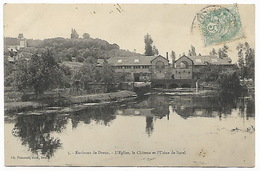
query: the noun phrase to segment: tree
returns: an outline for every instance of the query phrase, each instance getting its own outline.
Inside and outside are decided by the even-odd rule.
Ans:
[[[152,36],[147,33],[147,36],[146,34],[144,38],[145,48],[145,55],[148,56],[153,56],[154,54],[152,46],[153,42],[152,38],[150,37]]]
[[[217,82],[218,79],[221,72],[225,71],[226,69],[217,65],[207,64],[209,65],[205,65],[200,71],[200,72],[195,74],[194,76],[198,79],[199,79],[204,82]]]
[[[37,99],[38,95],[42,94],[47,90],[49,90],[58,87],[62,87],[64,82],[64,74],[55,58],[53,53],[48,49],[42,52],[38,52],[38,53],[32,55],[31,59],[28,61],[22,59],[18,61],[17,60],[15,75],[15,81],[16,81],[15,85],[17,89],[23,91],[25,90],[34,91]]]
[[[237,49],[238,53],[238,60],[239,74],[242,79],[246,78],[250,78],[254,79],[255,61],[254,63],[255,54],[254,49],[249,46],[248,42],[243,43],[245,44],[239,44],[236,49]]]
[[[239,44],[236,48],[238,51],[238,60],[239,74],[242,79],[244,78],[245,74],[245,64],[244,59],[243,48],[244,48],[243,44],[239,43]]]
[[[87,39],[91,37],[90,36],[88,33],[85,33],[82,35],[83,39]]]
[[[112,87],[113,82],[114,84],[116,80],[115,73],[111,65],[110,66],[106,60],[104,60],[103,65],[100,72],[101,77],[101,81],[103,84],[104,82],[107,88],[108,93],[109,92],[111,91],[113,86]]]
[[[220,88],[222,92],[231,93],[239,93],[241,90],[240,82],[239,77],[237,72],[235,71],[230,72],[226,71],[227,72],[222,72],[219,76],[218,80],[219,88]]]
[[[191,44],[191,49],[189,51],[188,55],[191,56],[196,56],[196,51],[194,46],[192,45]]]
[[[156,46],[153,46],[153,53],[154,55],[158,55],[159,53],[158,48],[157,50]]]
[[[248,43],[249,42],[245,42],[244,47],[245,45],[245,60],[246,74],[246,78],[250,78],[254,79],[255,61],[254,62],[255,57],[255,53],[254,49],[252,49]]]
[[[79,37],[79,35],[76,30],[72,28],[71,35],[71,39],[78,39]]]
[[[171,55],[172,63],[174,63],[176,59],[176,55],[174,51],[171,51]]]
[[[210,53],[210,55],[214,55],[217,56],[218,54],[215,49],[214,47]]]
[[[228,58],[228,51],[229,47],[228,46],[224,44],[223,48],[220,48],[218,51],[219,58],[223,59],[224,58]]]

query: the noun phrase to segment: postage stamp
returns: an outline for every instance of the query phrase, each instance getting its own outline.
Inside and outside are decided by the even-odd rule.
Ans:
[[[227,8],[219,6],[210,6],[206,7],[199,12],[196,17],[200,27],[204,42],[205,46],[216,44],[224,43],[230,41],[244,37],[244,35],[240,18],[238,11],[237,5],[236,4],[231,7]]]

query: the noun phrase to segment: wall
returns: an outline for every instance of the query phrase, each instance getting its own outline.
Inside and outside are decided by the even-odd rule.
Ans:
[[[175,62],[175,69],[173,69],[172,74],[173,76],[174,74],[174,79],[192,79],[193,77],[193,64],[192,60],[185,56],[182,57]]]
[[[166,58],[159,56],[158,57],[151,61],[152,65],[152,79],[168,79],[169,77],[169,62]]]

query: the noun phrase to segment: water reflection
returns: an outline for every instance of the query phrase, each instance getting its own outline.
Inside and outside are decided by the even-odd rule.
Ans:
[[[140,117],[140,119],[145,118],[144,124],[145,132],[149,137],[152,136],[155,126],[156,120],[161,119],[170,120],[170,115],[174,112],[183,118],[184,120],[191,117],[216,117],[220,119],[231,114],[233,109],[239,109],[238,116],[245,118],[254,117],[255,113],[254,98],[243,98],[229,95],[217,94],[219,95],[201,96],[182,96],[160,95],[151,95],[135,101],[122,104],[111,105],[94,107],[90,107],[64,115],[65,114],[27,115],[28,116],[21,115],[17,116],[15,126],[19,133],[18,135],[21,140],[23,146],[27,146],[30,151],[34,154],[47,156],[47,158],[51,158],[58,149],[62,148],[62,143],[59,137],[65,129],[76,129],[79,127],[79,123],[98,125],[103,125],[104,129],[114,123],[111,121],[115,120],[117,115],[125,116],[126,121],[130,117]],[[71,122],[72,128],[65,127]]]
[[[85,109],[78,111],[77,111],[70,115],[71,120],[72,124],[72,128],[77,128],[78,123],[81,122],[86,123],[84,124],[89,124],[92,122],[90,121],[95,121],[96,124],[105,125],[105,126],[109,126],[109,122],[110,122],[115,119],[116,119],[115,110],[116,110],[115,107],[107,106],[101,106],[97,107],[89,107]]]
[[[66,129],[66,126],[69,120],[71,120],[72,126],[73,129],[77,128],[78,123],[82,122],[86,124],[90,124],[92,120],[97,124],[108,126],[109,122],[116,118],[115,113],[115,109],[108,106],[104,107],[93,107],[78,111],[72,113],[72,114],[68,115],[52,114],[36,115],[18,116],[16,122],[15,127],[22,142],[22,145],[28,146],[28,149],[34,154],[44,156],[50,159],[54,154],[56,150],[62,147],[62,143],[58,137],[52,137],[50,133],[62,133],[63,130]]]
[[[148,135],[149,137],[152,133],[154,128],[153,123],[153,117],[151,117],[147,116],[146,119],[146,132]]]
[[[55,115],[51,115],[29,116],[19,116],[15,125],[16,130],[18,130],[18,135],[22,141],[22,145],[28,146],[29,150],[33,153],[38,155],[40,154],[47,157],[48,158],[52,157],[54,153],[57,149],[61,148],[62,144],[59,138],[52,137],[51,134],[53,132],[62,132],[62,130],[66,128],[65,127],[67,123],[67,118],[65,117],[59,117],[58,115],[54,114]]]

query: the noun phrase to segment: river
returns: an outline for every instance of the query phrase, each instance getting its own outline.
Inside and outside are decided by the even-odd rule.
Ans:
[[[5,165],[52,166],[162,166],[254,166],[255,123],[254,98],[250,98],[234,97],[230,95],[182,95],[176,96],[164,94],[152,94],[128,102],[94,106],[71,112],[58,113],[38,114],[34,111],[24,112],[27,114],[9,114],[5,116]]]

